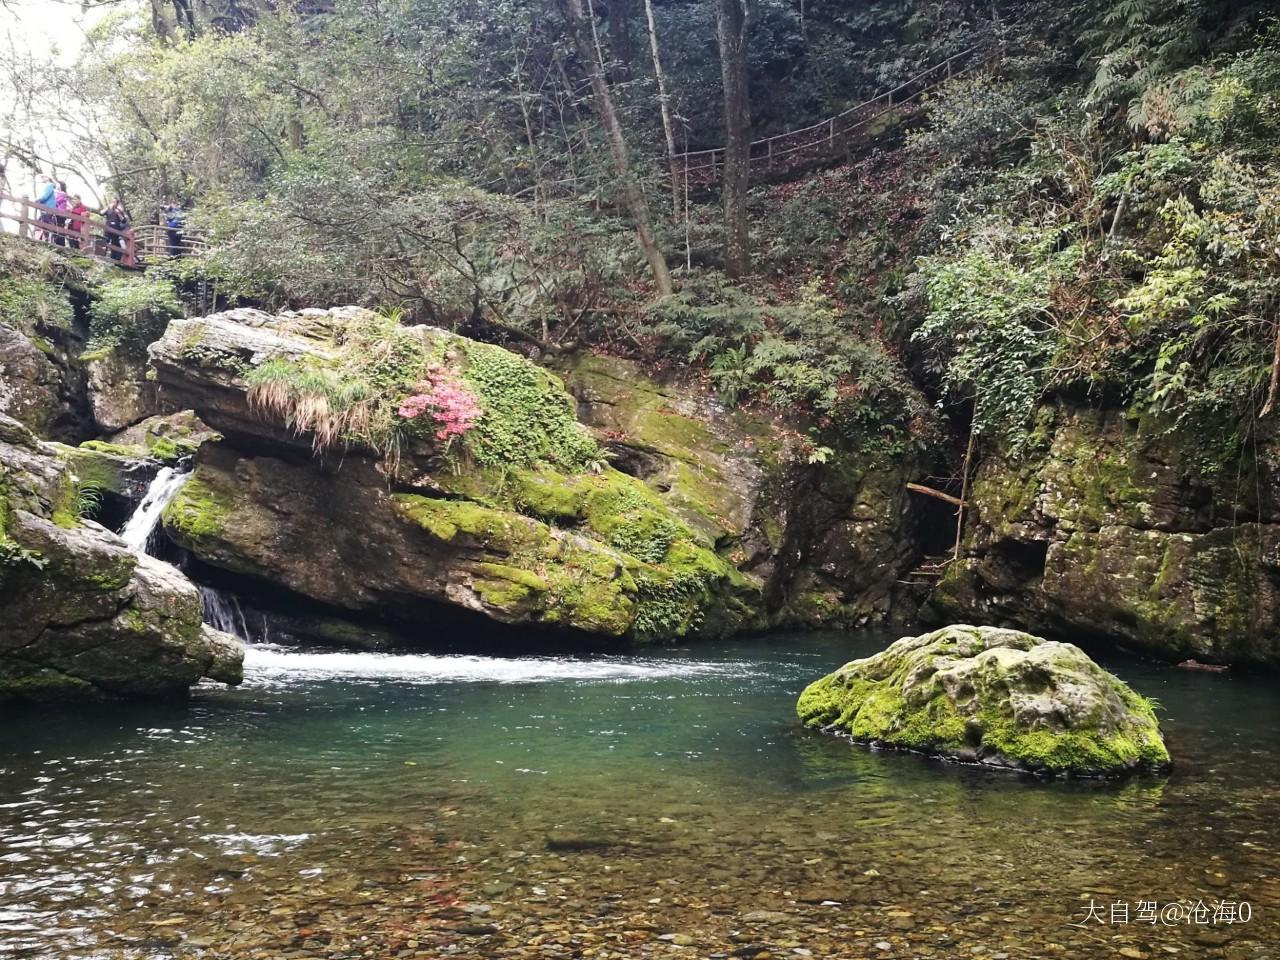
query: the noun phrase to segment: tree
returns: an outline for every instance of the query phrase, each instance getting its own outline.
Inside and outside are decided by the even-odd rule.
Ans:
[[[676,149],[670,99],[667,89],[666,79],[661,60],[652,0],[644,0],[650,45],[659,98],[660,111],[667,151],[673,197],[673,213],[678,217],[680,213],[681,199],[675,159]]]
[[[718,0],[717,26],[723,89],[725,134],[722,188],[725,223],[724,256],[726,272],[733,277],[741,276],[750,271],[750,246],[746,204],[750,178],[750,109],[748,83],[747,41],[751,18],[749,0]]]
[[[574,24],[574,38],[589,78],[598,115],[605,130],[616,174],[620,182],[624,203],[634,223],[638,242],[651,271],[660,297],[670,295],[674,290],[665,259],[655,240],[647,204],[630,164],[624,133],[604,74],[603,59],[593,17],[589,21],[582,0],[568,0],[568,5]]]

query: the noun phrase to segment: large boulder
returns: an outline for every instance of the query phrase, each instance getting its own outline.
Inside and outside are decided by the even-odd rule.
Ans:
[[[168,536],[207,564],[333,609],[383,617],[411,629],[446,604],[502,623],[533,624],[644,641],[725,634],[765,624],[760,580],[743,574],[717,549],[722,530],[705,515],[678,510],[642,479],[612,468],[592,437],[575,419],[573,402],[556,376],[513,353],[429,327],[402,327],[358,307],[275,315],[243,310],[173,323],[150,351],[165,398],[189,407],[227,439],[197,455],[194,474],[164,513]],[[468,395],[481,412],[472,432],[447,444],[396,412],[421,378],[431,375]],[[326,444],[317,437],[334,423],[338,395],[368,401],[359,418],[345,417]],[[399,437],[393,453],[375,425],[389,421]],[[325,415],[298,429],[303,404],[309,417],[322,407]],[[383,364],[383,351],[398,366],[369,373],[366,364]]]
[[[188,407],[225,438],[219,449],[203,448],[192,480],[165,513],[166,531],[203,562],[338,610],[413,623],[441,602],[502,622],[541,624],[640,641],[709,636],[779,624],[850,623],[888,614],[894,582],[913,560],[901,464],[874,469],[843,453],[826,466],[802,463],[793,450],[796,432],[770,420],[727,410],[689,378],[653,379],[628,360],[582,355],[555,363],[557,375],[509,351],[426,326],[405,327],[358,307],[271,314],[245,309],[174,321],[150,352],[164,404]],[[400,411],[423,376],[469,392],[481,412],[471,432],[442,443]]]
[[[119,347],[107,347],[82,356],[88,377],[88,390],[94,420],[100,433],[111,433],[123,430],[156,413],[157,407],[155,385],[146,379],[146,357],[135,357]]]
[[[948,567],[932,601],[945,618],[979,618],[1045,632],[1088,632],[1171,659],[1193,658],[1228,663],[1280,661],[1280,443],[1264,435],[1246,457],[1222,453],[1223,437],[1188,436],[1152,417],[1060,404],[1042,408],[1031,448],[1017,460],[992,451],[983,458],[970,485],[962,558]]]
[[[805,725],[850,736],[857,741],[942,755],[956,759],[1049,774],[1103,776],[1168,765],[1169,760],[1151,704],[1072,644],[1049,641],[1013,630],[956,625],[920,636],[902,638],[877,655],[852,662],[808,686],[798,699],[797,712]]]
[[[202,624],[198,589],[172,566],[149,557],[135,555],[112,533],[78,515],[81,498],[78,476],[56,446],[42,443],[13,419],[0,415],[0,699],[35,699],[70,694],[162,694],[182,692],[205,676],[228,683],[240,682],[242,653],[239,642]]]

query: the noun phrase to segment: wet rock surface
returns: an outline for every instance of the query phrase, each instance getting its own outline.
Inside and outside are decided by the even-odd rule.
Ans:
[[[154,558],[134,555],[116,535],[78,515],[79,480],[64,455],[76,452],[40,442],[16,421],[0,416],[0,699],[41,699],[69,695],[181,693],[205,676],[229,683],[239,682],[242,652],[238,642],[202,625],[197,589],[177,569]]]
[[[1073,645],[1047,641],[1021,632],[987,627],[951,626],[921,636],[903,638],[872,657],[852,662],[808,686],[798,699],[797,712],[807,726],[847,735],[861,742],[937,754],[954,759],[1053,774],[1104,776],[1168,766],[1169,758],[1151,704]]]
[[[949,567],[932,600],[948,619],[973,618],[1059,634],[1083,631],[1169,658],[1193,657],[1223,663],[1280,662],[1280,566],[1280,507],[1277,503],[1276,441],[1263,437],[1255,457],[1220,465],[1213,460],[1214,438],[1185,436],[1150,418],[1129,418],[1123,411],[1080,408],[1065,404],[1042,409],[1033,449],[1019,461],[989,455],[977,468],[971,488],[963,557]]]

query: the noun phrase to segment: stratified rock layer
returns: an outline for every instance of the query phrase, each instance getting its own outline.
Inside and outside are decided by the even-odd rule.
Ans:
[[[1216,437],[1187,437],[1152,419],[1064,405],[1043,408],[1032,450],[1019,461],[990,456],[980,465],[971,485],[963,558],[949,568],[933,599],[946,617],[972,617],[1053,633],[1088,632],[1173,658],[1193,657],[1220,662],[1280,662],[1280,474],[1275,441],[1260,440],[1256,456],[1226,463],[1213,463]]]
[[[241,678],[242,649],[237,641],[202,624],[198,591],[175,567],[152,558],[135,556],[114,534],[77,516],[78,478],[55,446],[42,443],[14,420],[0,415],[0,699],[37,699],[72,694],[162,694],[184,691],[203,677],[236,684]]]
[[[1102,776],[1167,765],[1169,758],[1150,702],[1099,666],[1075,645],[1049,641],[1013,630],[956,625],[920,636],[902,638],[877,655],[850,663],[808,686],[798,699],[797,712],[805,725],[847,735],[862,742],[939,754],[958,759],[1052,774]]]

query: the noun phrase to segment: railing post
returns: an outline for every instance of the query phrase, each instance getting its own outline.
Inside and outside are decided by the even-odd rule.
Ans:
[[[829,131],[829,147],[834,150],[835,117],[833,117],[828,121]]]

